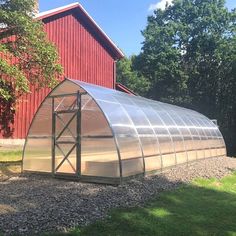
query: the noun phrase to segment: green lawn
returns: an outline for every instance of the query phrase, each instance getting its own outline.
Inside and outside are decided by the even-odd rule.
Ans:
[[[164,235],[221,235],[236,235],[236,172],[232,176],[228,176],[221,180],[213,179],[208,180],[204,179],[199,179],[195,181],[190,185],[184,186],[174,191],[166,192],[162,193],[157,199],[147,204],[143,207],[127,209],[114,209],[109,215],[106,220],[100,221],[96,223],[80,229],[77,228],[66,235],[81,236],[104,236],[108,235],[121,236],[127,235],[134,236],[143,235],[147,236]]]
[[[17,162],[22,160],[22,150],[0,150],[0,163],[3,162]]]

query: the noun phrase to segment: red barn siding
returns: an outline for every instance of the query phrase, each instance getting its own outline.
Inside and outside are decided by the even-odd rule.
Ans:
[[[73,12],[68,12],[65,14],[44,19],[45,26],[45,30],[47,33],[49,40],[57,46],[60,58],[60,62],[64,68],[64,77],[72,78],[76,80],[80,80],[110,88],[114,88],[115,83],[114,78],[114,59],[105,45],[96,38],[96,34],[92,32],[83,20],[79,19],[73,15]],[[31,87],[31,93],[23,96],[18,102],[15,118],[13,138],[21,139],[25,137],[30,124],[35,113],[43,100],[50,90],[48,89],[41,89],[40,91],[36,91],[34,87]]]
[[[64,75],[67,77],[95,84],[104,86],[110,88],[114,88],[114,79],[113,68],[114,60],[110,54],[87,28],[83,22],[77,20],[75,16],[71,13],[59,18],[52,18],[47,21],[45,25],[45,31],[48,32],[48,37],[50,41],[54,42],[58,49],[61,60],[60,62],[64,68]]]

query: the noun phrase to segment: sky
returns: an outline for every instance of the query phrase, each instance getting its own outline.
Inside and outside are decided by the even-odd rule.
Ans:
[[[172,0],[79,0],[55,0],[51,1],[47,0],[39,0],[40,12],[67,5],[75,2],[79,2],[88,12],[98,24],[106,33],[113,41],[124,53],[126,56],[130,56],[134,54],[138,54],[141,50],[143,39],[141,32],[145,28],[147,21],[147,16],[152,14],[153,10],[156,8],[163,8],[166,1],[170,4]],[[236,0],[226,0],[226,6],[231,9],[236,7]]]

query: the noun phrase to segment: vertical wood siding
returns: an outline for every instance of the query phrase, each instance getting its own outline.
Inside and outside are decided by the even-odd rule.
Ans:
[[[45,24],[45,30],[47,33],[49,40],[55,44],[58,49],[60,58],[60,62],[64,68],[64,76],[60,80],[66,77],[73,79],[95,84],[110,88],[114,88],[114,60],[107,49],[105,47],[96,37],[83,20],[76,17],[71,13],[64,14],[57,18],[53,17],[44,22]],[[13,126],[14,130],[13,138],[21,139],[25,138],[28,129],[33,117],[39,106],[50,90],[48,89],[42,89],[37,92],[33,86],[31,88],[31,93],[24,96],[17,102],[17,109],[15,117],[15,121]]]

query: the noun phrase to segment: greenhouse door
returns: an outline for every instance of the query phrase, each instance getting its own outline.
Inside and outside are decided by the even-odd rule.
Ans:
[[[53,110],[52,131],[53,135],[52,152],[52,171],[55,176],[65,175],[69,175],[78,176],[80,172],[80,154],[80,147],[79,143],[80,131],[80,94],[66,94],[52,97],[53,101]]]

